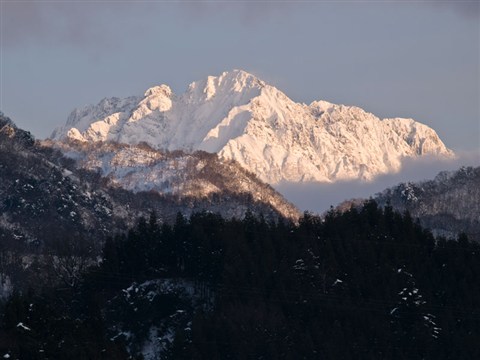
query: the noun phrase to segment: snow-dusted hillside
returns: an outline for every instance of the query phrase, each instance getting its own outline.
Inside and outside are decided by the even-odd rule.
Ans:
[[[152,191],[162,195],[184,199],[217,199],[211,205],[203,208],[212,211],[218,211],[226,217],[233,217],[242,218],[248,209],[255,212],[255,205],[259,213],[263,212],[268,217],[272,212],[281,214],[285,218],[296,220],[300,214],[297,209],[270,186],[262,182],[253,174],[247,171],[232,160],[219,159],[218,155],[200,151],[185,153],[181,151],[170,152],[157,150],[145,144],[139,145],[130,145],[107,142],[90,144],[75,142],[58,142],[50,145],[58,147],[66,156],[75,160],[77,167],[99,173],[110,184],[136,193]],[[243,202],[237,197],[244,197]]]
[[[132,146],[107,143],[84,144],[78,147],[63,145],[62,150],[70,159],[63,156],[61,152],[49,146],[48,142],[39,143],[27,132],[16,127],[14,123],[0,112],[0,242],[7,248],[23,249],[33,245],[49,248],[66,239],[88,239],[98,252],[105,237],[123,231],[137,221],[140,216],[148,217],[153,210],[162,222],[173,222],[179,212],[188,216],[194,212],[209,211],[220,214],[226,218],[243,218],[248,210],[255,215],[263,214],[267,219],[277,219],[279,215],[296,221],[299,215],[298,210],[273,189],[236,164],[230,161],[219,161],[217,155],[199,152],[187,155],[177,152],[165,154],[145,146]]]
[[[110,197],[107,192],[66,168],[63,160],[59,155],[39,146],[28,132],[16,127],[14,123],[0,112],[0,240],[7,250],[11,246],[17,249],[30,246],[53,246],[57,240],[64,242],[68,239],[85,239],[99,246],[105,235],[113,231],[123,230],[130,217],[132,223],[137,213],[129,210],[127,206],[123,206]]]
[[[456,237],[459,233],[464,232],[473,240],[480,241],[480,167],[462,167],[458,171],[442,172],[437,175],[435,179],[416,183],[408,182],[385,190],[381,193],[376,195],[375,200],[381,205],[389,204],[398,211],[402,212],[408,210],[414,217],[419,218],[423,226],[432,229],[435,234],[451,237]]]
[[[418,219],[423,227],[430,229],[436,235],[451,238],[457,238],[459,234],[464,233],[472,240],[480,242],[480,167],[463,167],[455,171],[441,171],[434,179],[415,182],[404,182],[384,190],[374,195],[373,199],[382,207],[389,205],[396,211],[400,213],[409,212],[413,218]],[[348,211],[351,207],[360,208],[367,200],[363,198],[356,198],[343,201],[335,209],[341,212]]]
[[[105,99],[95,106],[89,106],[72,112],[65,126],[56,129],[51,136],[55,140],[73,139],[86,142],[111,141],[132,144],[145,142],[159,149],[178,150],[202,150],[219,154],[222,158],[233,159],[264,181],[274,184],[283,180],[296,182],[307,181],[329,182],[342,179],[360,179],[369,180],[380,174],[398,171],[401,167],[402,158],[419,156],[427,154],[443,157],[453,156],[432,129],[411,119],[396,118],[383,120],[357,107],[331,104],[325,101],[316,101],[308,105],[294,102],[276,88],[241,70],[235,70],[216,77],[210,76],[205,80],[192,83],[184,94],[176,97],[168,86],[162,85],[148,89],[143,96],[121,99],[115,98]]]

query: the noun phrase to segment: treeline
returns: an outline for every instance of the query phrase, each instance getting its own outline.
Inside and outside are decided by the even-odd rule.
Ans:
[[[16,292],[3,306],[0,333],[0,355],[8,353],[12,358],[31,359],[104,359],[141,358],[142,346],[153,329],[173,329],[173,342],[165,345],[158,358],[189,359],[480,359],[480,246],[461,235],[455,240],[435,239],[406,213],[400,214],[370,201],[361,208],[339,213],[332,210],[325,218],[304,214],[299,223],[271,222],[248,214],[243,220],[228,220],[211,213],[194,214],[188,219],[179,214],[173,225],[159,224],[155,216],[141,220],[128,233],[111,237],[105,243],[101,262],[84,273],[80,281],[35,292]],[[178,292],[155,292],[155,279],[176,279],[192,285],[196,300],[190,303]]]

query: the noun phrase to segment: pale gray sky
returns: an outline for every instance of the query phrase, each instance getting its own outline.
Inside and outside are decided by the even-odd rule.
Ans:
[[[359,106],[381,117],[411,117],[434,128],[447,145],[455,150],[478,150],[480,146],[480,56],[479,5],[478,1],[236,1],[15,1],[1,0],[0,109],[20,126],[40,138],[48,136],[55,127],[63,124],[72,108],[98,102],[104,97],[140,94],[151,85],[166,83],[177,93],[182,93],[190,82],[234,68],[243,69],[278,87],[294,100],[308,103],[318,99]]]

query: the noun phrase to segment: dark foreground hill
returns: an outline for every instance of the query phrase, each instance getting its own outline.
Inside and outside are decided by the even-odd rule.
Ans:
[[[168,173],[167,182],[171,188],[189,187],[187,191],[179,192],[171,191],[163,192],[156,188],[132,189],[117,183],[113,177],[66,157],[53,146],[37,143],[30,133],[18,128],[9,118],[0,114],[0,230],[5,238],[16,242],[20,248],[25,247],[44,246],[46,241],[60,240],[69,237],[93,239],[100,242],[108,231],[125,230],[127,225],[132,225],[137,217],[155,211],[163,221],[172,222],[178,212],[186,214],[205,210],[221,214],[226,217],[243,217],[247,210],[270,219],[284,216],[295,220],[299,212],[270,187],[244,171],[234,164],[221,164],[215,156],[201,153],[189,155],[180,153],[165,155],[151,149],[111,144],[90,149],[69,146],[70,154],[74,151],[93,161],[102,162],[106,156],[122,156],[123,162],[138,165],[138,158],[153,153],[160,158],[156,163],[177,163],[175,169],[163,169],[163,173]],[[142,164],[145,170],[154,172],[153,176],[162,177],[162,169]],[[131,167],[124,164],[122,170],[124,174],[131,172]],[[188,167],[180,165],[187,162],[194,165]],[[192,178],[199,179],[192,184]],[[228,182],[228,175],[233,179]],[[202,170],[198,170],[202,162]]]
[[[435,239],[409,216],[395,213],[391,207],[381,208],[371,200],[358,209],[329,213],[324,219],[305,214],[298,225],[267,222],[247,214],[244,220],[227,220],[210,213],[195,214],[188,219],[179,215],[173,225],[160,224],[153,215],[149,220],[141,220],[128,233],[111,237],[105,244],[101,263],[90,267],[80,278],[69,286],[54,283],[37,291],[16,293],[1,306],[0,354],[23,359],[348,359],[479,359],[480,323],[480,246],[463,236],[454,241]]]
[[[31,134],[18,128],[6,117],[0,114],[0,232],[4,248],[9,242],[8,248],[24,251],[51,245],[52,242],[61,241],[67,238],[89,238],[95,240],[102,238],[110,229],[121,228],[121,222],[129,216],[128,212],[124,214],[106,192],[71,171],[68,161],[49,149],[38,146]]]
[[[165,155],[147,148],[109,144],[102,147],[98,144],[94,149],[76,148],[77,153],[88,152],[89,160],[96,156],[100,162],[101,156],[122,155],[123,161],[137,164],[138,156],[145,156],[153,152],[155,156],[163,158],[157,163],[184,163],[193,164],[193,172],[179,165],[173,168],[175,175],[168,178],[173,187],[189,184],[189,191],[180,193],[163,193],[157,189],[133,189],[123,188],[110,177],[94,168],[90,169],[81,166],[71,157],[66,157],[55,147],[36,141],[30,133],[19,128],[7,117],[0,113],[0,254],[0,284],[6,283],[4,291],[0,289],[0,297],[9,292],[12,284],[23,289],[31,285],[41,287],[49,279],[45,271],[36,270],[38,266],[50,265],[60,267],[49,257],[58,256],[88,256],[90,262],[94,262],[100,253],[107,235],[125,231],[134,224],[137,218],[155,212],[162,222],[170,223],[174,221],[178,213],[189,215],[195,212],[208,211],[221,214],[227,218],[234,217],[242,218],[247,212],[273,220],[284,216],[295,220],[299,217],[297,210],[270,187],[244,171],[234,164],[221,164],[215,155],[201,154],[186,155],[179,153]],[[161,169],[155,168],[155,176],[161,176]],[[201,192],[203,183],[210,190]],[[123,169],[126,174],[129,170],[128,163]],[[196,177],[200,180],[196,182],[187,180]],[[229,184],[228,176],[235,177]],[[71,154],[74,150],[72,145],[69,149]]]

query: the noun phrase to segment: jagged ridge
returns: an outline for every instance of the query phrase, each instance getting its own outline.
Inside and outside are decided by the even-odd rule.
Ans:
[[[72,112],[66,125],[54,131],[51,138],[58,141],[67,138],[86,142],[113,141],[131,144],[146,142],[158,149],[178,150],[201,150],[217,153],[223,158],[235,160],[264,181],[273,184],[283,181],[316,181],[329,182],[342,179],[359,179],[370,180],[380,174],[399,171],[403,158],[428,154],[449,157],[454,156],[431,128],[414,120],[397,118],[383,120],[357,107],[331,104],[325,101],[316,101],[308,105],[294,102],[276,88],[241,70],[235,70],[216,77],[210,76],[205,80],[191,83],[184,95],[176,96],[167,85],[161,85],[148,89],[143,96],[123,99],[114,98],[102,100],[97,106],[91,106]]]

